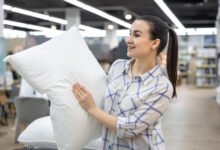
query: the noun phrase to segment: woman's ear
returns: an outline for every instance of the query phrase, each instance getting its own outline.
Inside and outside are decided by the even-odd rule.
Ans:
[[[155,39],[152,44],[152,49],[154,50],[158,48],[160,43],[160,39]]]

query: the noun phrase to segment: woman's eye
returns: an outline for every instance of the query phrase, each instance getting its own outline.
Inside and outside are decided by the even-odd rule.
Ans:
[[[141,37],[140,36],[139,34],[134,34],[130,33],[129,36],[137,37]]]
[[[136,37],[140,37],[141,36],[137,34],[133,35]]]

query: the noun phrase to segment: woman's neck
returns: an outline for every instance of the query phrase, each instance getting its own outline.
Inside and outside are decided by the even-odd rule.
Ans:
[[[147,72],[153,68],[157,65],[156,60],[155,58],[155,60],[151,58],[135,58],[135,59],[132,65],[132,75],[134,76],[141,75]]]

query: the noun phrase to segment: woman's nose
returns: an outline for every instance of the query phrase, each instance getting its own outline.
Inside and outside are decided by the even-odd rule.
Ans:
[[[133,41],[132,42],[132,37],[130,36],[126,38],[126,42],[127,44],[131,44]]]

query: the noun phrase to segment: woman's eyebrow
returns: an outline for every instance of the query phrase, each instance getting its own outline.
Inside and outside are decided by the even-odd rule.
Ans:
[[[139,30],[135,30],[132,32],[136,33],[143,33]],[[130,34],[132,31],[130,29]]]

